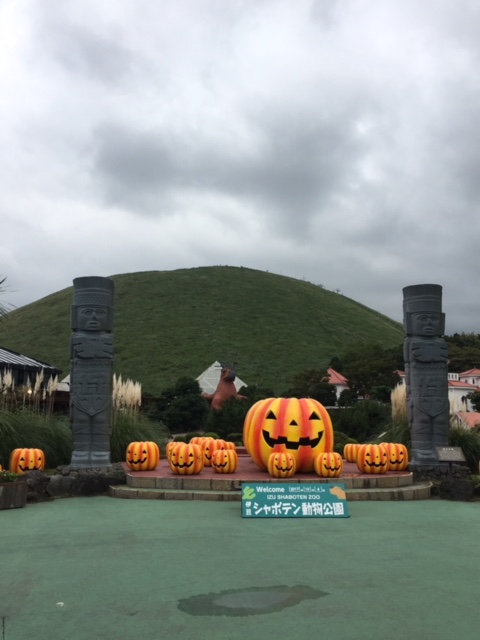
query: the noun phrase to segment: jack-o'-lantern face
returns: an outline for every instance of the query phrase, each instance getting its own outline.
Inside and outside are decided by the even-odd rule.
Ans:
[[[213,452],[211,465],[214,471],[218,473],[233,473],[236,471],[238,464],[238,457],[236,451],[229,449],[218,449]]]
[[[160,451],[158,445],[152,441],[147,441],[143,442],[133,442],[128,445],[126,452],[126,461],[129,468],[134,471],[143,471],[155,469],[158,464],[160,457]]]
[[[171,450],[169,462],[172,472],[181,475],[192,475],[200,473],[204,466],[204,461],[202,449],[199,445],[182,443],[177,443],[177,446],[173,447]]]
[[[45,468],[45,456],[42,450],[33,448],[27,449],[18,448],[12,451],[10,458],[9,468],[11,472],[22,474],[32,470],[43,471]]]
[[[368,444],[364,444],[359,447],[357,454],[357,465],[360,471],[364,473],[379,474],[387,472],[389,468],[387,451],[384,445]]]
[[[322,477],[337,477],[341,475],[343,471],[343,460],[341,455],[336,452],[325,452],[318,455],[315,459],[315,466],[314,466],[316,474]]]
[[[212,467],[212,456],[215,451],[221,449],[225,449],[225,441],[222,439],[218,439],[207,437],[201,442],[201,446],[203,450],[204,460],[204,467]]]
[[[290,452],[275,452],[270,454],[267,464],[267,469],[269,474],[274,477],[283,478],[288,478],[294,476],[296,471],[296,463],[294,455]]]
[[[408,450],[404,444],[398,443],[386,443],[383,445],[386,449],[388,458],[388,465],[390,471],[401,471],[405,470],[408,466],[409,462]]]
[[[250,408],[245,419],[244,428],[244,441],[246,449],[260,468],[266,468],[270,454],[279,451],[287,451],[292,453],[295,459],[297,472],[311,472],[314,467],[314,457],[323,451],[333,451],[333,430],[330,418],[325,408],[317,401],[310,398],[270,398],[258,402]]]

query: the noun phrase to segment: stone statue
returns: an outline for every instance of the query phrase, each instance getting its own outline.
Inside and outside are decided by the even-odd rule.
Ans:
[[[447,344],[443,338],[446,315],[441,312],[442,296],[442,287],[434,284],[411,285],[403,289],[404,328],[406,336],[404,342],[404,351],[406,378],[407,412],[412,441],[411,465],[438,465],[435,447],[448,446],[449,418],[448,377],[448,359]]]
[[[84,468],[107,467],[111,466],[110,449],[110,438],[112,427],[113,346],[113,302],[114,284],[111,279],[100,277],[83,277],[74,279],[74,297],[72,309],[72,319],[71,356],[72,368],[70,386],[70,419],[73,436],[73,450],[70,468]]]
[[[246,396],[238,394],[234,381],[236,377],[236,373],[233,367],[221,364],[221,373],[219,382],[215,391],[214,394],[202,393],[202,397],[206,398],[210,403],[212,409],[216,410],[220,410],[226,400],[232,397],[239,399],[246,399]]]

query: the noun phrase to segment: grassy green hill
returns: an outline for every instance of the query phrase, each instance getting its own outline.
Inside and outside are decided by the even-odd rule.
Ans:
[[[204,267],[171,271],[142,272],[112,276],[115,283],[115,373],[141,382],[145,393],[157,393],[183,375],[196,377],[215,361],[236,362],[237,375],[247,383],[269,387],[279,393],[289,387],[293,375],[306,369],[326,367],[331,357],[342,353],[350,344],[362,341],[376,341],[386,347],[397,346],[403,341],[403,331],[400,324],[344,296],[304,281],[241,267]],[[70,312],[73,296],[73,286],[9,313],[0,326],[0,346],[17,351],[61,368],[65,376],[69,371]]]

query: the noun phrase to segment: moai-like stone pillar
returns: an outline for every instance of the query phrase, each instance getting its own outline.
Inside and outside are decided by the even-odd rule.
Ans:
[[[405,332],[404,351],[406,378],[407,412],[412,441],[411,466],[430,466],[439,464],[434,447],[448,447],[449,417],[448,378],[448,358],[447,343],[443,338],[445,323],[445,315],[442,311],[442,287],[434,284],[423,284],[404,287],[403,292],[404,328]]]
[[[83,468],[110,467],[111,463],[110,450],[110,439],[112,428],[113,345],[113,304],[114,284],[111,279],[100,277],[84,277],[74,279],[74,295],[72,313],[71,361],[72,365],[70,384],[70,419],[73,436],[73,451],[70,465],[72,469]]]

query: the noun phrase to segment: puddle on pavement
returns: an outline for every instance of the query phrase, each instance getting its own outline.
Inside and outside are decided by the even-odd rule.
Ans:
[[[178,605],[179,609],[191,615],[216,616],[222,615],[229,616],[248,616],[275,612],[297,604],[304,600],[315,599],[328,595],[328,593],[305,586],[287,586],[281,585],[277,586],[259,588],[255,587],[244,589],[228,590],[216,593],[201,594],[180,600]]]

